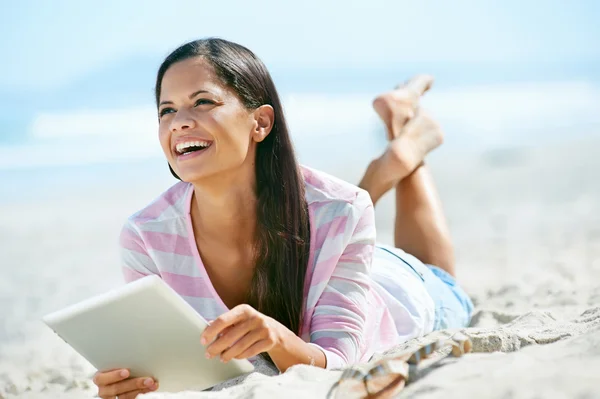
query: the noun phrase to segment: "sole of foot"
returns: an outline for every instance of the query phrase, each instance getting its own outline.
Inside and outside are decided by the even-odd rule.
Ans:
[[[386,127],[388,140],[392,140],[398,136],[401,132],[403,127],[415,116],[420,97],[432,87],[434,79],[429,75],[421,74],[413,77],[406,82],[397,86],[394,90],[381,94],[374,99],[372,104],[374,109],[381,119]]]

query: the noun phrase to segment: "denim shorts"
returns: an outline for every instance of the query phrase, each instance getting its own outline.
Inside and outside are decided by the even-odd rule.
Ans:
[[[454,277],[442,269],[436,266],[424,264],[415,257],[397,248],[378,244],[375,250],[375,257],[384,257],[390,260],[394,260],[401,267],[408,268],[418,275],[435,304],[435,312],[434,331],[449,328],[463,328],[469,325],[473,310],[473,304],[467,293],[459,286]]]

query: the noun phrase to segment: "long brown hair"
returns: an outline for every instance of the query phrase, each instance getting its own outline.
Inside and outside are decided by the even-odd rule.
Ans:
[[[274,318],[296,333],[301,333],[304,285],[310,247],[310,229],[304,182],[294,151],[279,96],[268,70],[259,58],[248,49],[238,44],[216,38],[208,38],[187,43],[173,51],[160,66],[157,77],[155,94],[158,105],[163,77],[170,66],[177,62],[196,57],[201,57],[210,63],[223,83],[235,91],[246,108],[251,110],[267,103],[274,108],[275,120],[271,132],[262,142],[258,143],[255,163],[257,206],[256,266],[247,302],[260,312]],[[172,175],[179,179],[170,165]]]

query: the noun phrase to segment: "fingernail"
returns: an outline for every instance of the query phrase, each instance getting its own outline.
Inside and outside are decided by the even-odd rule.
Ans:
[[[153,391],[157,390],[159,385],[158,385],[157,381],[152,387],[149,388]]]
[[[200,341],[202,345],[206,345],[206,340],[203,336]]]
[[[206,351],[205,356],[208,360],[209,359],[211,358],[211,355],[207,352]]]
[[[120,372],[120,376],[123,378],[124,378],[128,377],[129,373],[128,370],[123,370]]]
[[[147,387],[151,387],[154,383],[154,381],[150,378],[148,378],[144,380],[144,385]]]

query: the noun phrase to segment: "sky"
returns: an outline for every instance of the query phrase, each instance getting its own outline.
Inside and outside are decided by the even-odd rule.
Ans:
[[[552,127],[600,125],[600,2],[593,0],[568,1],[532,1],[434,0],[305,1],[299,2],[266,0],[244,1],[163,1],[149,0],[61,1],[0,1],[0,52],[5,56],[0,65],[0,167],[15,164],[16,149],[38,154],[36,162],[42,165],[52,157],[57,162],[86,159],[90,155],[78,150],[62,149],[64,141],[81,149],[93,143],[105,153],[129,158],[136,150],[139,156],[158,153],[154,134],[156,118],[152,103],[152,90],[156,70],[162,59],[178,45],[197,38],[216,36],[239,42],[256,52],[270,69],[283,96],[293,132],[346,132],[352,129],[370,130],[376,122],[370,109],[371,96],[416,72],[434,72],[437,85],[426,101],[458,140],[494,145],[518,141],[524,131],[540,132]],[[128,145],[111,150],[115,136]],[[32,147],[32,143],[51,145],[53,150]],[[33,161],[21,158],[20,164]]]
[[[479,0],[435,1],[431,0],[411,1],[277,1],[158,1],[154,0],[132,1],[109,0],[96,2],[82,1],[2,1],[0,51],[7,56],[0,66],[0,87],[15,89],[55,88],[126,57],[147,55],[160,57],[187,40],[208,36],[218,36],[239,42],[254,50],[269,66],[277,68],[338,68],[343,67],[372,68],[409,62],[482,63],[558,63],[597,62],[600,58],[600,3],[594,0],[578,1],[483,1]]]

